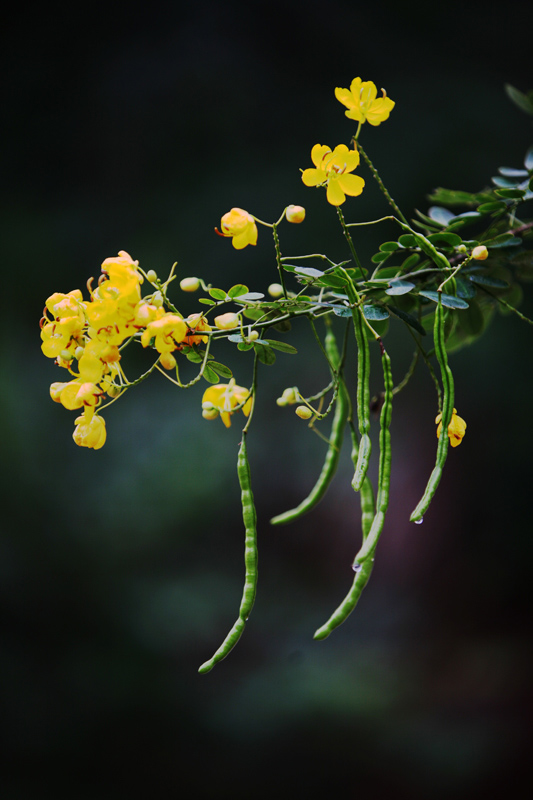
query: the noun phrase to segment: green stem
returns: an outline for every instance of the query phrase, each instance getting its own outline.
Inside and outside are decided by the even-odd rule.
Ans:
[[[286,289],[284,277],[283,268],[281,261],[281,255],[278,232],[277,231],[277,223],[272,225],[274,241],[275,244],[276,260],[280,281],[281,285],[283,289],[284,298],[288,299],[287,291]]]
[[[372,163],[370,159],[358,141],[355,141],[356,145],[358,149],[370,170],[379,187],[389,204],[405,224],[408,224],[406,219],[386,188],[377,170]]]
[[[337,212],[340,223],[345,237],[357,267],[361,273],[362,280],[364,280],[365,276],[363,269],[356,251],[350,234],[349,232],[341,209],[337,205]]]

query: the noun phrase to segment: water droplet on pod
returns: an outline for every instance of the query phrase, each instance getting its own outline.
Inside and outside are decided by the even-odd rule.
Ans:
[[[419,525],[423,523],[423,517],[418,520],[415,520],[415,524]]]
[[[354,572],[360,572],[362,569],[362,565],[358,563],[355,563],[351,565]]]

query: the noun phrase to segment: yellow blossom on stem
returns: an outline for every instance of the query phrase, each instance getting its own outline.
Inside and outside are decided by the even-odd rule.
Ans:
[[[195,313],[190,315],[184,320],[190,330],[201,332],[202,331],[212,331],[211,327],[207,322],[201,313]],[[205,343],[209,340],[207,336],[189,334],[183,340],[184,344],[191,346],[195,344]]]
[[[78,446],[86,447],[94,449],[100,449],[104,444],[106,440],[106,430],[104,418],[94,413],[92,409],[86,409],[83,414],[76,418],[75,422],[76,427],[73,433],[73,439]]]
[[[365,183],[364,179],[359,176],[350,174],[359,164],[360,158],[358,150],[351,150],[344,144],[339,145],[332,151],[328,146],[317,144],[312,148],[311,157],[316,168],[308,168],[302,172],[302,182],[308,187],[323,185],[327,185],[327,199],[330,204],[338,206],[345,202],[345,195],[356,196],[361,194]]]
[[[257,241],[258,233],[254,217],[244,210],[239,208],[232,208],[231,211],[226,213],[221,219],[221,233],[215,227],[215,231],[220,235],[232,238],[233,247],[237,249],[242,249],[249,244],[255,245]]]
[[[451,446],[455,447],[459,445],[464,437],[467,425],[463,419],[457,415],[456,409],[454,407],[451,420],[448,427],[448,434]],[[440,438],[442,427],[442,414],[439,413],[434,421],[438,425],[437,430],[437,438]]]
[[[143,347],[147,347],[150,343],[151,339],[155,337],[155,348],[160,353],[173,352],[184,339],[187,333],[187,325],[181,317],[176,314],[168,313],[164,313],[163,309],[158,309],[158,317],[148,324],[147,328],[143,332],[141,338],[141,343]]]
[[[371,81],[364,82],[358,77],[353,80],[349,89],[335,88],[335,97],[348,109],[345,113],[347,117],[357,121],[361,124],[367,121],[373,126],[377,126],[387,119],[395,104],[391,99],[387,97],[384,89],[381,90],[383,97],[377,98],[377,86]]]
[[[202,400],[202,407],[204,412],[208,414],[203,413],[204,418],[211,419],[218,415],[213,413],[213,410],[219,412],[222,420],[226,427],[230,427],[231,423],[230,416],[236,407],[244,403],[242,410],[246,417],[249,415],[252,407],[252,399],[249,392],[246,388],[236,385],[235,380],[232,378],[228,384],[219,384],[210,386],[204,393]]]

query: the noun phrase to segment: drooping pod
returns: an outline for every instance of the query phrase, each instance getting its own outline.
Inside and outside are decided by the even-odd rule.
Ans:
[[[363,540],[366,538],[370,530],[375,514],[375,501],[373,488],[369,476],[367,474],[360,488],[359,493],[361,512],[361,523]],[[356,433],[352,422],[350,420],[350,430],[352,442],[352,447],[351,456],[354,467],[357,467],[359,446]]]
[[[309,494],[298,506],[272,518],[270,522],[274,525],[287,524],[299,518],[315,507],[325,494],[337,469],[349,408],[349,400],[343,380],[339,377],[339,383],[335,408],[328,448],[322,469],[317,481]],[[325,351],[334,370],[338,370],[340,366],[340,357],[335,337],[329,325],[325,340]]]
[[[353,565],[355,575],[352,586],[347,595],[325,624],[318,628],[314,635],[314,639],[326,639],[334,629],[344,622],[354,609],[370,577],[372,571],[375,550],[382,531],[389,500],[391,457],[390,428],[392,408],[393,385],[390,358],[379,339],[382,352],[382,362],[385,387],[383,404],[380,419],[380,454],[376,511],[367,535]]]
[[[449,424],[452,416],[454,403],[454,384],[453,375],[448,363],[445,341],[444,322],[444,313],[440,293],[439,295],[434,324],[434,337],[435,353],[440,367],[443,391],[442,410],[442,433],[439,437],[436,458],[436,462],[423,495],[410,517],[411,522],[420,522],[428,508],[439,484],[448,452],[449,438],[447,434]]]
[[[238,454],[237,469],[241,493],[242,512],[245,531],[245,551],[244,555],[245,567],[245,580],[238,618],[221,645],[210,659],[202,664],[198,671],[202,674],[209,672],[220,660],[224,659],[238,642],[243,632],[247,620],[253,607],[256,595],[258,571],[257,526],[257,520],[252,490],[249,464],[247,456],[246,433],[244,430]]]

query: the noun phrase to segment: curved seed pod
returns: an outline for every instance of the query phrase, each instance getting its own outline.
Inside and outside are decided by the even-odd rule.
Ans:
[[[221,660],[225,658],[237,643],[243,632],[247,620],[253,607],[256,595],[258,554],[257,545],[256,514],[251,485],[250,469],[247,456],[246,439],[246,434],[243,430],[242,439],[238,454],[237,470],[241,492],[241,498],[244,524],[245,528],[245,580],[238,618],[221,645],[211,658],[200,666],[198,672],[204,674],[208,672]]]
[[[449,442],[448,427],[453,413],[454,397],[454,380],[448,361],[445,343],[444,326],[444,315],[440,293],[435,315],[434,334],[435,353],[440,366],[443,389],[442,418],[442,432],[438,442],[436,462],[423,495],[412,514],[409,521],[420,522],[428,508],[439,484],[447,455]]]
[[[442,269],[447,269],[452,267],[445,255],[436,249],[434,245],[424,236],[420,233],[415,231],[408,225],[406,225],[397,220],[398,224],[406,231],[411,234],[412,234],[420,248],[436,265]]]
[[[349,400],[344,382],[339,377],[339,386],[327,453],[319,478],[308,496],[296,507],[272,518],[270,522],[274,525],[286,524],[297,519],[305,514],[318,504],[325,494],[337,469],[349,407]],[[340,357],[335,337],[330,327],[328,327],[325,342],[326,353],[333,368],[337,370],[340,365]]]
[[[363,541],[369,533],[375,514],[375,502],[372,484],[367,474],[359,491],[361,510],[361,521]],[[359,445],[357,441],[356,433],[352,422],[350,428],[352,443],[351,457],[355,467],[357,465]]]
[[[391,458],[390,427],[392,408],[393,384],[390,359],[380,340],[385,387],[384,400],[380,418],[380,453],[377,502],[377,509],[369,531],[352,567],[356,573],[352,586],[348,594],[326,623],[317,630],[314,635],[314,639],[323,639],[328,637],[332,631],[346,620],[355,607],[363,590],[368,582],[372,570],[374,553],[383,528],[386,511],[388,507],[389,497]]]

